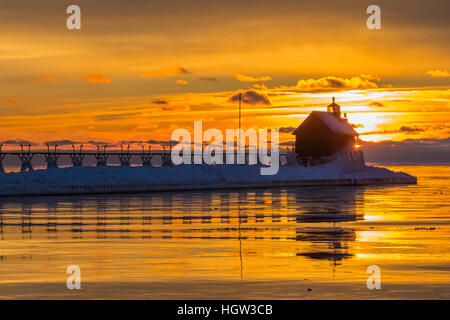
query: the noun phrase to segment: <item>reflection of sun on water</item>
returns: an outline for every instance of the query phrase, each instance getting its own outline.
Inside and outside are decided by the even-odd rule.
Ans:
[[[380,215],[369,215],[365,214],[364,216],[364,220],[367,221],[378,221],[382,220],[382,216]]]
[[[386,233],[387,232],[375,231],[360,231],[356,232],[356,241],[363,242],[372,242],[381,240],[385,237]]]

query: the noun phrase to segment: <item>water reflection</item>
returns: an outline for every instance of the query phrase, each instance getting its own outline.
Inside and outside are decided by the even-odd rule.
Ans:
[[[0,198],[0,296],[8,283],[18,287],[22,283],[59,283],[65,287],[67,265],[77,264],[83,269],[83,281],[91,283],[106,283],[110,286],[97,297],[106,297],[117,289],[122,297],[124,291],[117,288],[118,282],[129,284],[129,289],[144,283],[152,283],[173,298],[179,298],[181,288],[195,288],[198,298],[235,290],[241,294],[233,298],[266,297],[257,295],[246,296],[248,292],[239,286],[244,283],[255,283],[254,292],[260,293],[263,286],[266,294],[278,292],[277,298],[299,296],[298,285],[287,288],[279,285],[283,281],[326,283],[350,283],[359,290],[365,287],[367,266],[374,264],[383,266],[383,283],[448,283],[448,266],[450,262],[450,189],[447,178],[435,178],[438,170],[443,177],[450,177],[449,168],[417,167],[411,173],[420,176],[419,185],[407,186],[296,188],[272,190],[268,189],[229,191],[64,197],[44,197]],[[219,284],[214,290],[197,284],[204,280]],[[326,284],[322,291],[332,294]],[[226,290],[223,284],[231,280]],[[161,297],[155,293],[152,297]]]
[[[340,227],[340,222],[349,222],[363,219],[362,210],[357,211],[357,204],[362,206],[363,202],[364,189],[360,188],[334,188],[322,193],[321,201],[317,202],[315,197],[310,197],[311,201],[305,203],[304,198],[300,198],[297,203],[298,207],[304,208],[304,212],[296,217],[296,222],[300,224],[305,223],[313,223],[316,227],[308,229],[301,227],[297,227],[296,238],[297,241],[304,241],[310,244],[310,250],[302,252],[297,252],[296,255],[305,257],[309,259],[326,260],[332,261],[334,266],[338,265],[344,259],[351,258],[354,254],[349,251],[349,243],[355,241],[356,237],[356,233],[350,228],[344,228]],[[322,227],[323,223],[333,224],[331,227]]]
[[[0,231],[2,240],[37,240],[41,239],[56,240],[137,240],[188,240],[197,239],[209,241],[218,240],[238,240],[239,254],[242,277],[245,248],[244,240],[260,241],[265,240],[275,241],[302,242],[302,246],[290,245],[292,254],[310,259],[327,259],[335,264],[354,255],[349,250],[349,243],[355,241],[355,232],[339,225],[343,222],[355,221],[363,218],[362,209],[364,188],[358,187],[329,187],[327,188],[307,188],[279,190],[250,190],[235,192],[224,191],[220,192],[165,193],[146,195],[118,195],[63,197],[25,198],[21,199],[13,198],[2,199],[0,206]]]

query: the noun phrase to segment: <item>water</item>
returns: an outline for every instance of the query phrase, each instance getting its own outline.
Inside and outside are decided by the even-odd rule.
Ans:
[[[127,195],[94,195],[90,196],[7,198],[0,199],[0,298],[134,298],[214,298],[218,299],[311,298],[343,299],[362,298],[450,298],[450,167],[410,167],[390,167],[419,177],[418,185],[371,187],[323,187]],[[68,265],[78,265],[81,269],[81,290],[68,290],[66,285]],[[366,268],[377,264],[381,270],[381,290],[368,290]]]

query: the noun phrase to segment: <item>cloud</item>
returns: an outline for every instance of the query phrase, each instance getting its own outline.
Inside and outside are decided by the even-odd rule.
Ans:
[[[166,105],[169,103],[165,100],[156,100],[151,102],[154,104],[159,105]]]
[[[138,144],[142,144],[147,143],[146,141],[138,140],[122,140],[117,143],[119,144],[127,145]]]
[[[124,119],[136,116],[142,114],[139,112],[133,112],[131,113],[125,113],[109,114],[97,115],[95,118],[96,121],[107,121]]]
[[[69,140],[55,140],[53,141],[48,141],[44,142],[44,145],[54,146],[56,145],[61,146],[74,145],[78,144],[82,144],[82,142],[80,142]]]
[[[37,79],[38,82],[53,82],[57,80],[54,77],[50,76],[44,76]]]
[[[148,144],[153,145],[170,146],[170,145],[174,146],[178,144],[178,142],[177,141],[163,140],[157,140],[151,139],[149,140],[123,140],[118,142],[118,144],[126,144],[124,145],[133,144]]]
[[[91,140],[84,143],[85,144],[91,145],[106,146],[111,146],[110,142],[100,141],[95,141]]]
[[[35,143],[30,141],[18,139],[14,139],[16,140],[8,140],[1,142],[0,143],[4,145],[21,145],[26,146],[31,145],[33,146],[38,144]]]
[[[110,83],[111,81],[111,79],[101,74],[89,74],[91,75],[87,75],[82,79],[85,81],[93,84],[104,83]]]
[[[162,146],[174,146],[178,144],[178,142],[177,141],[173,141],[169,140],[168,141],[164,140],[155,140],[151,139],[147,141],[147,143],[152,144],[158,144]]]
[[[412,133],[416,132],[420,132],[424,131],[423,129],[415,127],[403,126],[401,126],[399,130],[402,132]]]
[[[380,79],[371,75],[366,75],[362,74],[351,78],[343,78],[334,76],[330,76],[324,77],[317,79],[302,79],[297,82],[296,89],[303,91],[317,91],[338,90],[361,89],[369,89],[378,88],[378,84],[375,82],[380,80]]]
[[[428,132],[437,131],[443,131],[447,129],[446,125],[439,124],[437,125],[421,125],[421,127],[417,126],[401,126],[401,127],[397,129],[385,130],[379,130],[361,133],[361,136],[365,135],[380,134],[393,134],[402,133],[409,134],[430,131]],[[357,125],[363,127],[365,127],[362,125]],[[356,127],[354,126],[352,125],[352,127]]]
[[[296,129],[293,127],[280,127],[279,130],[280,133],[291,133]]]
[[[430,70],[426,72],[426,74],[432,77],[450,77],[450,72],[449,72],[446,70],[441,70],[438,69],[434,70]]]
[[[175,83],[178,84],[187,85],[190,83],[188,81],[179,79],[180,80],[176,80]]]
[[[13,105],[18,104],[17,100],[13,98],[9,98],[6,100],[8,104],[12,104]]]
[[[241,74],[234,74],[233,77],[234,78],[239,81],[244,82],[264,82],[272,80],[273,79],[269,76],[263,76],[257,77],[249,76]]]
[[[369,103],[368,106],[375,107],[382,107],[386,106],[382,103],[377,101],[373,101]]]
[[[143,77],[171,77],[181,75],[188,75],[192,74],[191,72],[184,68],[178,65],[176,65],[176,66],[163,68],[161,69],[146,73],[141,73],[140,76]]]
[[[242,92],[242,102],[247,104],[254,105],[271,105],[271,102],[268,96],[264,93],[260,93],[255,90],[250,90]],[[236,102],[239,101],[239,93],[236,94],[230,97],[228,101],[232,102]]]
[[[352,128],[356,128],[354,129],[359,128],[364,128],[364,125],[362,124],[350,124]]]

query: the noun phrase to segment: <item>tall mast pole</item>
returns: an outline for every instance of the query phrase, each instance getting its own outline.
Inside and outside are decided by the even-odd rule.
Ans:
[[[239,94],[239,129],[241,129],[241,91]]]
[[[238,145],[240,150],[241,144],[241,102],[242,98],[241,96],[241,92],[239,92],[239,138]]]

